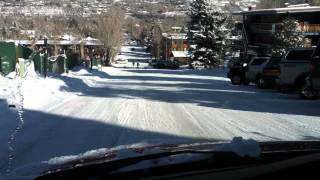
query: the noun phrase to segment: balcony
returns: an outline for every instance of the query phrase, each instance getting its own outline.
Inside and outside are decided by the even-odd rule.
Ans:
[[[253,33],[266,34],[272,34],[276,32],[276,30],[278,30],[281,26],[281,24],[280,23],[276,24],[270,23],[254,23],[250,25],[250,29]]]
[[[305,33],[320,33],[320,24],[305,24],[302,29]]]
[[[264,34],[273,34],[280,29],[281,29],[281,24],[279,23],[274,24],[268,23],[254,23],[250,25],[250,28],[251,32],[255,33]],[[320,34],[320,24],[306,24],[302,26],[302,31],[308,34],[312,34],[317,33],[315,34]]]

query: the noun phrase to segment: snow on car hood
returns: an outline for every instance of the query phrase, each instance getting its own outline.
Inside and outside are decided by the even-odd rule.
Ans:
[[[182,144],[154,144],[146,142],[143,142],[130,145],[123,145],[112,148],[104,148],[88,151],[81,154],[50,158],[50,160],[25,166],[15,170],[12,174],[19,174],[18,178],[24,177],[27,179],[34,178],[42,174],[51,170],[69,168],[73,167],[78,164],[94,162],[103,159],[103,162],[108,162],[135,157],[143,156],[153,154],[157,154],[163,152],[186,151],[186,150],[203,151],[229,152],[233,152],[242,157],[246,156],[253,157],[259,157],[261,150],[257,141],[250,139],[246,140],[240,137],[236,137],[230,142],[210,142],[204,143]],[[161,165],[192,161],[207,157],[189,154],[187,155],[178,155],[168,158],[171,160],[162,160],[156,165]],[[151,167],[153,164],[146,162],[142,162],[120,170],[130,170],[137,167],[141,168],[146,167]],[[18,176],[11,177],[6,179],[14,179]]]
[[[50,165],[58,165],[71,163],[75,161],[94,158],[95,159],[100,157],[108,160],[109,161],[117,160],[146,155],[155,154],[163,152],[177,151],[190,150],[207,150],[221,152],[233,152],[238,155],[242,157],[246,156],[253,157],[258,157],[260,154],[260,150],[259,143],[253,139],[246,140],[241,137],[236,137],[230,142],[210,142],[204,143],[182,144],[150,144],[146,142],[138,143],[130,145],[125,145],[116,147],[111,149],[103,148],[86,152],[82,154],[68,156],[56,157],[49,160],[46,162]]]

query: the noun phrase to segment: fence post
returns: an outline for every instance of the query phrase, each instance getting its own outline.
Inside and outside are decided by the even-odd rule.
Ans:
[[[40,74],[43,74],[43,54],[40,53],[39,56],[40,54]]]
[[[64,55],[64,73],[68,73],[68,69],[67,64],[68,59],[66,55]]]
[[[41,66],[40,70],[41,68],[41,74],[45,75],[44,76],[45,79],[47,76],[47,67],[48,69],[47,62],[48,62],[47,59],[47,55],[45,52],[44,54],[40,54]]]

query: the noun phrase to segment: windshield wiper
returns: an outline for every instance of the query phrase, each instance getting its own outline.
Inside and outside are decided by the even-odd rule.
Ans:
[[[246,165],[255,165],[272,162],[283,159],[288,159],[299,156],[314,153],[320,153],[320,141],[296,141],[294,142],[270,142],[260,143],[260,147],[262,151],[260,157],[253,158],[248,156],[242,157],[231,151],[230,152],[213,150],[179,150],[145,155],[124,159],[120,159],[112,161],[101,158],[93,161],[79,161],[71,166],[66,166],[54,169],[35,179],[71,179],[75,177],[82,179],[89,179],[93,177],[108,177],[118,170],[144,161],[161,159],[177,155],[203,155],[204,158],[199,159],[195,159],[195,161],[182,162],[183,164],[188,163],[195,164],[198,162],[203,165],[205,163],[219,167],[241,166]],[[168,164],[168,166],[180,164]]]
[[[121,159],[113,161],[104,161],[104,160],[81,164],[78,164],[68,168],[51,170],[45,174],[35,179],[41,180],[44,179],[62,179],[74,177],[80,177],[86,179],[97,176],[106,175],[110,174],[115,171],[138,163],[143,161],[160,159],[177,155],[185,155],[189,154],[196,155],[204,155],[206,161],[215,161],[219,160],[231,161],[238,160],[238,162],[243,162],[243,160],[252,160],[255,158],[243,157],[238,156],[235,152],[220,152],[214,151],[185,150],[181,151],[165,152],[154,154],[146,155],[124,159]]]

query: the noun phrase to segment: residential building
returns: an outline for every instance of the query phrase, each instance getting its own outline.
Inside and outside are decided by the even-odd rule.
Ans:
[[[264,55],[264,49],[270,48],[272,46],[274,38],[274,34],[281,29],[281,23],[285,18],[292,17],[298,21],[304,33],[305,37],[311,39],[311,45],[316,45],[319,39],[320,35],[320,19],[318,18],[320,14],[320,6],[314,6],[305,5],[301,6],[296,6],[284,8],[267,9],[263,9],[255,10],[250,9],[246,11],[242,11],[234,12],[233,15],[242,17],[242,22],[236,24],[236,28],[241,31],[243,51],[247,56],[251,52],[260,55]]]
[[[172,33],[164,33],[162,34],[163,40],[164,45],[163,46],[165,50],[163,52],[163,59],[173,61],[179,62],[179,64],[186,64],[189,62],[190,56],[189,50],[190,46],[187,33],[184,33],[174,32]],[[174,31],[178,31],[176,30],[179,28],[175,27],[173,29]]]

